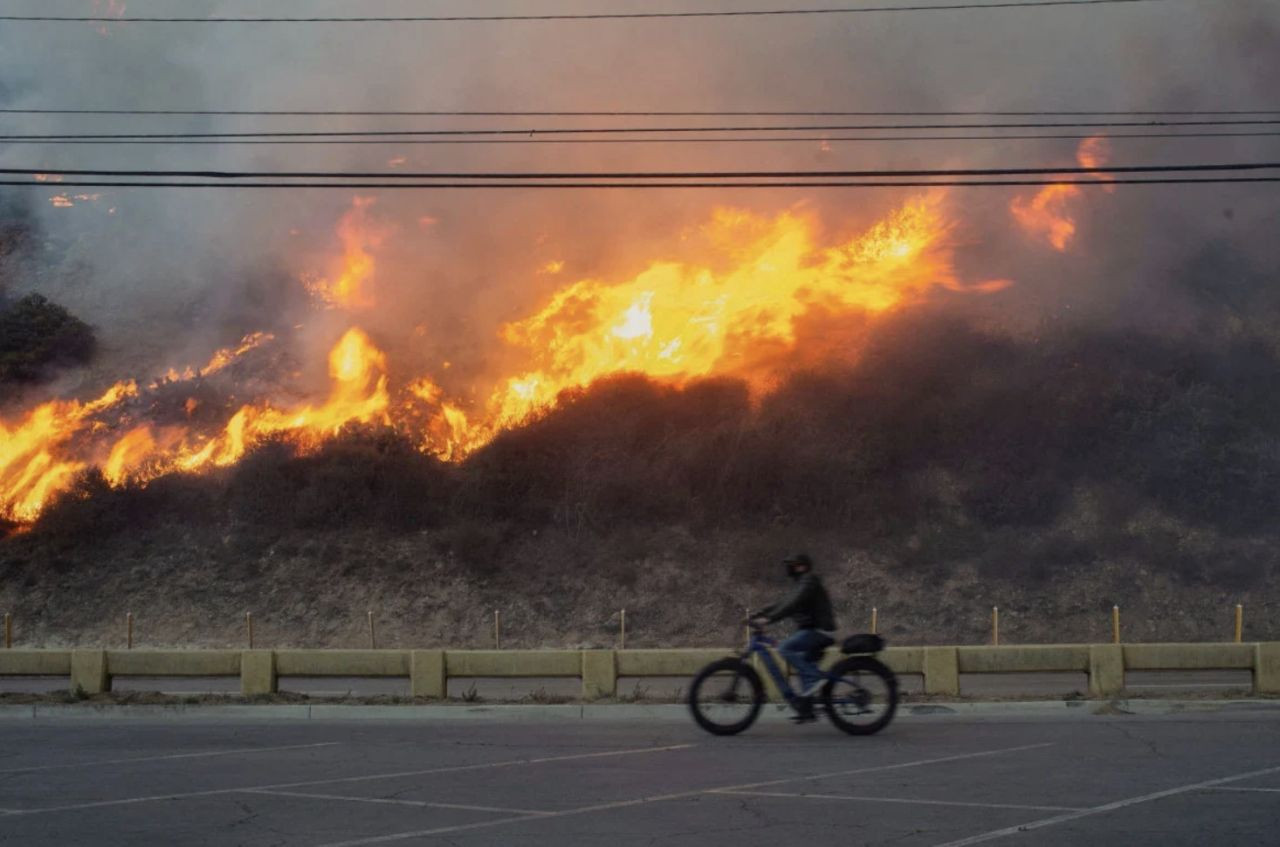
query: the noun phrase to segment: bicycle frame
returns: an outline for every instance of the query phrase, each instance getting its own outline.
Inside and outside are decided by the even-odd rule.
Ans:
[[[778,645],[778,639],[764,634],[761,630],[753,628],[747,647],[739,657],[744,661],[758,655],[764,668],[783,696],[790,703],[798,696],[789,683],[787,675],[783,673],[774,655]],[[819,674],[826,680],[836,680],[836,676],[819,667]]]

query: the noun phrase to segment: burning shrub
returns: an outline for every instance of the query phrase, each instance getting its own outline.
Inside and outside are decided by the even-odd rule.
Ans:
[[[83,364],[91,360],[95,347],[95,338],[91,328],[62,307],[37,294],[30,294],[0,309],[0,382],[27,382],[42,379],[52,368]]]

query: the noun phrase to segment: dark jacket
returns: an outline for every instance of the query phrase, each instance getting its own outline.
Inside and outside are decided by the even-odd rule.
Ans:
[[[791,617],[795,622],[798,629],[815,629],[833,631],[836,627],[829,595],[816,574],[809,572],[800,576],[795,589],[787,598],[760,611],[757,616],[767,617],[771,622]]]

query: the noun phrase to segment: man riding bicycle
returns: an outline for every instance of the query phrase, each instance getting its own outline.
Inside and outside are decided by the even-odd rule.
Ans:
[[[835,641],[828,633],[836,629],[830,598],[819,577],[813,573],[813,563],[808,555],[801,553],[789,557],[783,561],[788,577],[798,584],[789,596],[753,614],[751,622],[762,625],[788,618],[795,620],[797,631],[780,644],[778,649],[783,658],[798,671],[801,681],[801,692],[795,703],[797,714],[794,719],[797,723],[816,720],[812,700],[824,681],[814,661],[821,657],[821,651]]]

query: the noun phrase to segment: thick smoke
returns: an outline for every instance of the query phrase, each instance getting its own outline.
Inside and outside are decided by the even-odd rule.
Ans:
[[[10,24],[0,31],[0,96],[5,106],[219,109],[448,109],[1073,110],[1266,108],[1276,75],[1274,41],[1280,10],[1261,0],[1060,9],[633,22],[330,26],[274,25]],[[432,368],[446,360],[479,374],[497,351],[497,326],[527,314],[567,278],[628,278],[656,258],[676,258],[715,205],[734,205],[769,214],[800,204],[817,209],[833,234],[855,231],[903,198],[891,191],[382,192],[369,213],[395,231],[377,257],[379,309],[321,314],[297,282],[300,274],[330,272],[338,250],[333,229],[353,198],[345,191],[103,190],[100,198],[60,209],[49,202],[59,188],[24,190],[39,215],[44,251],[12,284],[50,294],[98,326],[108,353],[96,375],[103,380],[196,360],[247,331],[303,328],[295,337],[301,361],[323,366],[317,352],[351,322],[366,326],[409,367]],[[1010,278],[1018,284],[999,295],[956,303],[992,323],[1026,330],[1046,320],[1086,320],[1183,332],[1199,322],[1205,289],[1187,278],[1219,274],[1226,257],[1257,274],[1273,269],[1274,193],[1258,185],[1090,189],[1076,202],[1080,230],[1070,252],[1059,253],[1019,232],[1009,217],[1010,190],[962,189],[950,195],[965,245],[957,258],[971,279]],[[523,170],[829,168],[1072,164],[1076,141],[676,145],[0,146],[3,166],[29,168]],[[13,133],[426,128],[446,122],[428,118],[164,118],[8,115],[3,125]],[[1114,163],[1224,161],[1276,158],[1274,138],[1116,141]],[[601,125],[607,118],[450,118],[449,126]],[[258,14],[253,3],[184,4],[183,14]],[[308,3],[307,14],[351,14],[349,3]],[[420,4],[383,0],[376,11],[392,14],[420,11]],[[432,12],[475,11],[472,3],[434,3]],[[565,11],[602,7],[584,0],[552,5]],[[12,11],[47,12],[45,4],[31,0]],[[89,12],[88,1],[65,4],[67,14]],[[551,260],[565,263],[559,275],[538,272]],[[608,9],[649,8],[643,3],[606,2]],[[129,14],[154,11],[130,0]],[[498,2],[484,11],[524,8]]]

